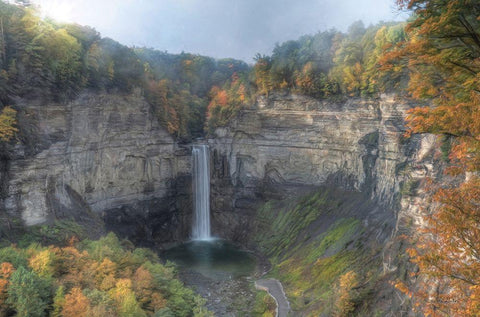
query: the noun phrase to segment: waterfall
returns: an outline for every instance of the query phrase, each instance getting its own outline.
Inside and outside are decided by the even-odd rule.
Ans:
[[[193,226],[192,231],[192,238],[195,240],[205,240],[210,238],[210,179],[209,156],[209,150],[207,145],[194,145],[192,150],[193,164],[193,182],[194,204]]]

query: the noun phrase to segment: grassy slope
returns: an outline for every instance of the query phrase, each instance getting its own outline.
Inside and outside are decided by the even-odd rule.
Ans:
[[[369,231],[362,223],[362,209],[367,210],[372,207],[358,202],[363,198],[357,193],[342,194],[331,190],[322,189],[291,202],[281,201],[269,201],[258,212],[259,225],[255,239],[261,249],[271,260],[273,268],[269,275],[278,278],[283,283],[296,315],[321,316],[371,315],[371,312],[366,313],[368,298],[380,277],[381,260],[380,253],[382,246],[375,242]]]

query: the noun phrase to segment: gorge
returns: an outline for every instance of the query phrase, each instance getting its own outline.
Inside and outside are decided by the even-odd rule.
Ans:
[[[285,15],[277,13],[284,5],[262,3],[218,6],[199,1],[198,7],[182,2],[171,17],[153,21],[162,31],[188,29],[188,37],[175,39],[182,45],[201,38],[202,25],[225,31],[236,15],[243,23],[233,23],[235,30],[222,39],[215,30],[207,35],[213,41],[199,44],[218,53],[241,38],[253,46],[255,34],[272,47],[268,56],[260,52],[247,61],[182,52],[174,54],[154,48],[123,45],[87,26],[51,20],[36,4],[41,0],[0,0],[0,316],[155,317],[271,316],[289,311],[292,316],[476,317],[480,315],[480,93],[480,5],[477,1],[397,0],[394,7],[406,14],[399,22],[378,22],[367,26],[360,20],[338,29],[324,29],[273,45],[270,27],[283,24],[286,37],[298,28],[294,21],[326,22],[313,7],[291,1]],[[159,3],[131,3],[136,9],[123,14],[120,32],[138,30],[147,37],[161,37],[145,28],[144,21],[158,16]],[[142,23],[127,26],[130,16],[141,12]],[[352,2],[351,8],[372,11],[378,4],[363,6]],[[338,5],[323,11],[345,16]],[[189,11],[199,19],[178,19]]]
[[[339,219],[357,219],[363,229],[346,242],[361,239],[366,245],[375,244],[374,258],[382,257],[376,268],[384,274],[400,274],[402,245],[394,237],[413,229],[420,209],[421,192],[412,183],[418,184],[425,176],[435,173],[434,154],[435,138],[427,135],[404,139],[404,117],[409,105],[405,100],[385,95],[378,99],[348,99],[338,102],[322,101],[299,95],[272,94],[268,97],[262,97],[248,109],[242,110],[229,126],[215,130],[215,136],[207,140],[210,151],[207,162],[200,156],[196,158],[205,166],[211,165],[211,208],[212,234],[252,249],[258,248],[258,231],[261,226],[257,211],[268,201],[284,201],[283,205],[288,205],[302,196],[319,189],[337,202],[326,215],[315,217],[322,225],[316,224],[312,237],[320,236]],[[191,145],[177,143],[157,124],[147,103],[139,95],[85,94],[70,103],[37,105],[19,101],[19,127],[28,133],[25,143],[16,147],[2,162],[2,208],[10,219],[17,219],[29,226],[70,218],[89,224],[97,215],[103,218],[106,228],[137,243],[164,246],[188,240],[194,221],[192,187],[192,167]],[[383,297],[385,292],[397,292],[385,281],[370,301],[376,302],[377,307],[388,306],[402,309],[402,301],[395,296]],[[206,146],[193,145],[193,150],[206,154]],[[208,235],[206,230],[192,234],[194,238],[203,238]],[[195,203],[208,209],[208,201]],[[300,230],[298,237],[308,234]],[[303,229],[308,230],[310,222]]]

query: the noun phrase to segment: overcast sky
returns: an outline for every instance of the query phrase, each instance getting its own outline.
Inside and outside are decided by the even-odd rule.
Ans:
[[[362,20],[367,25],[381,21],[401,20],[406,18],[395,9],[394,0],[33,0],[32,2],[42,5],[44,13],[58,20],[92,26],[104,36],[110,37],[128,46],[146,46],[173,53],[178,53],[182,51],[217,57],[232,57],[251,62],[255,53],[270,54],[275,43],[297,38],[305,34],[311,34],[334,27],[344,31],[353,21]]]

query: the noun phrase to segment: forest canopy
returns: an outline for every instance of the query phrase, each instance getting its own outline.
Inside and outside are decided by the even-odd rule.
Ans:
[[[402,83],[402,76],[394,68],[379,72],[381,54],[405,38],[404,25],[400,23],[383,23],[373,26],[366,27],[360,22],[353,23],[346,33],[329,30],[276,45],[271,56],[257,55],[253,66],[234,59],[218,59],[189,53],[173,54],[147,48],[129,48],[109,38],[102,38],[95,29],[75,24],[65,24],[42,18],[35,9],[12,5],[0,1],[0,102],[2,108],[11,104],[17,97],[45,101],[66,102],[85,90],[132,93],[137,87],[152,106],[160,122],[169,132],[180,140],[187,140],[213,132],[216,127],[226,125],[239,110],[255,102],[255,96],[281,90],[308,95],[317,98],[339,97],[346,94],[352,96],[369,95],[398,88]]]
[[[255,83],[259,93],[267,94],[275,90],[286,90],[319,98],[331,97],[336,95],[363,96],[373,95],[385,91],[399,90],[405,83],[405,74],[397,74],[394,69],[380,69],[383,54],[393,48],[395,44],[405,39],[404,23],[381,23],[377,25],[366,27],[359,21],[352,24],[348,29],[347,33],[342,33],[335,30],[320,32],[314,35],[303,36],[299,40],[277,44],[271,56],[256,55],[256,63],[254,67]]]
[[[216,86],[222,87],[235,77],[247,78],[249,67],[246,63],[232,59],[224,59],[216,60],[209,57],[184,53],[176,55],[145,48],[129,48],[109,38],[102,38],[98,32],[89,27],[72,24],[64,24],[49,20],[43,20],[34,9],[21,7],[0,2],[0,101],[2,108],[11,104],[15,98],[35,99],[45,102],[64,102],[73,98],[85,89],[96,91],[106,91],[116,93],[132,93],[136,87],[141,90],[154,109],[160,121],[169,132],[180,139],[202,136],[211,87]]]
[[[97,241],[85,240],[78,242],[72,237],[69,244],[62,246],[42,246],[35,243],[23,248],[15,246],[0,248],[0,315],[5,316],[79,316],[91,317],[122,316],[213,316],[204,306],[205,301],[177,279],[175,267],[168,263],[163,266],[155,252],[145,249],[133,248],[128,241],[122,241],[111,233]]]

